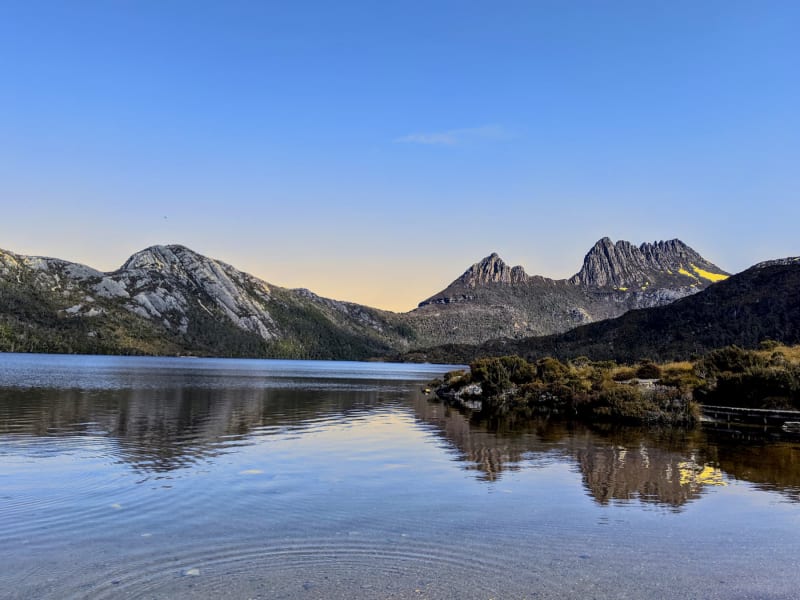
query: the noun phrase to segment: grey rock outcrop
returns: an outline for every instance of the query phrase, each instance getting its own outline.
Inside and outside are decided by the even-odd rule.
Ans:
[[[465,285],[472,288],[482,285],[494,283],[511,284],[523,283],[529,279],[522,266],[509,267],[496,253],[492,253],[491,255],[474,264],[463,274],[459,280]]]
[[[241,329],[254,333],[266,341],[279,337],[279,328],[269,313],[270,289],[266,283],[225,263],[211,259],[179,245],[150,247],[131,256],[119,270],[107,278],[121,284],[121,291],[131,297],[131,301],[126,307],[145,316],[163,320],[165,326],[175,328],[185,333],[188,328],[190,302],[194,302],[207,313],[213,314],[212,308],[222,312],[232,323]],[[106,283],[103,290],[110,288]]]
[[[604,237],[589,250],[578,273],[568,279],[556,280],[526,274],[522,267],[510,267],[494,253],[475,264],[442,291],[420,303],[418,308],[407,316],[417,332],[421,344],[460,343],[473,344],[497,338],[520,338],[560,333],[584,324],[619,316],[630,310],[664,305],[702,290],[715,281],[723,280],[729,275],[678,239],[634,245],[626,241],[614,242]]]
[[[606,237],[598,241],[585,257],[581,270],[568,281],[577,285],[601,287],[630,288],[653,284],[671,288],[696,287],[697,282],[703,279],[703,274],[712,274],[711,278],[705,277],[708,281],[714,281],[713,275],[720,276],[728,275],[681,241],[677,239],[642,244],[638,247],[626,241],[619,241],[615,243]]]

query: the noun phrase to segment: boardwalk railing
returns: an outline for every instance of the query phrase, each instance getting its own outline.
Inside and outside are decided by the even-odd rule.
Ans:
[[[725,422],[736,422],[769,425],[780,427],[787,422],[800,422],[800,411],[764,409],[745,408],[721,406],[703,405],[701,407],[703,417],[711,420]]]

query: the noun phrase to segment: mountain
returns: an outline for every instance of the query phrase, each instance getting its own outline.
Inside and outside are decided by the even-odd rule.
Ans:
[[[392,313],[320,297],[305,289],[291,290],[272,285],[223,263],[203,256],[180,245],[150,247],[131,256],[118,271],[107,273],[58,259],[22,256],[0,250],[0,350],[46,352],[73,352],[171,354],[197,353],[206,355],[311,358],[365,358],[382,355],[394,349],[407,347],[414,334]]]
[[[474,264],[444,290],[422,302],[409,316],[409,322],[417,333],[417,342],[422,345],[434,345],[444,338],[453,343],[477,344],[495,338],[522,338],[560,333],[584,324],[616,317],[630,310],[667,304],[702,290],[713,283],[727,278],[728,274],[678,239],[637,245],[624,241],[612,242],[609,238],[602,238],[590,249],[579,272],[570,278],[558,280],[528,275],[521,266],[510,267],[495,253]]]
[[[179,245],[154,246],[133,254],[117,271],[105,272],[59,259],[24,256],[0,250],[0,351],[160,354],[338,359],[367,359],[445,343],[481,343],[498,337],[519,338],[565,331],[583,324],[615,317],[635,308],[662,305],[698,291],[728,275],[678,240],[636,246],[603,238],[589,252],[580,271],[573,278],[558,280],[528,275],[522,267],[510,267],[495,253],[472,266],[449,286],[408,313],[398,314],[321,297],[306,289],[287,289],[271,284]]]
[[[596,360],[634,361],[643,358],[663,360],[683,359],[712,349],[734,344],[748,348],[756,347],[762,340],[771,339],[787,344],[800,344],[800,256],[761,263],[697,293],[668,305],[631,311],[620,317],[576,328],[563,334],[517,340],[494,340],[478,346],[452,345],[430,349],[415,356],[438,361],[468,361],[478,356],[516,354],[532,359],[549,355],[564,359],[586,356]]]
[[[725,279],[729,275],[705,259],[683,242],[677,239],[652,243],[643,243],[638,247],[626,241],[618,241],[616,244],[606,237],[598,241],[585,257],[581,270],[568,281],[573,284],[591,287],[609,287],[622,290],[653,286],[663,288],[680,290],[690,288],[696,290],[713,282]]]

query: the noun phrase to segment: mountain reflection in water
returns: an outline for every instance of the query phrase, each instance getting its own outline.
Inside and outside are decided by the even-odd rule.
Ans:
[[[726,477],[769,485],[768,489],[781,492],[794,501],[800,501],[800,445],[784,443],[763,444],[756,449],[713,439],[701,429],[687,430],[675,428],[598,427],[547,420],[515,421],[469,419],[455,409],[441,404],[418,402],[415,407],[418,416],[440,428],[444,437],[458,449],[463,460],[472,464],[467,468],[479,470],[484,481],[498,481],[506,470],[517,470],[524,461],[534,464],[538,461],[559,460],[569,461],[580,471],[586,491],[599,504],[638,502],[662,504],[677,508],[700,497],[705,487],[726,485]]]
[[[453,408],[431,401],[416,390],[403,394],[405,401],[385,400],[380,390],[359,389],[357,394],[340,382],[327,382],[328,389],[318,389],[310,396],[307,390],[294,388],[260,389],[245,388],[224,390],[186,387],[163,388],[155,394],[149,389],[88,390],[6,389],[0,392],[0,456],[9,444],[23,445],[31,455],[55,451],[70,437],[96,438],[111,446],[115,457],[145,475],[170,472],[195,466],[273,435],[300,435],[330,423],[359,417],[379,408],[399,412],[421,424],[449,448],[452,456],[484,483],[498,482],[508,472],[562,461],[581,473],[586,492],[599,504],[654,503],[676,510],[701,497],[705,489],[735,480],[751,481],[757,488],[778,492],[792,502],[800,501],[800,444],[787,442],[745,443],[701,430],[594,427],[543,420],[526,422],[486,421],[468,417]]]

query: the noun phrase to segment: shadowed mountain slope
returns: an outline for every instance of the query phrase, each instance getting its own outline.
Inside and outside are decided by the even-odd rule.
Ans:
[[[787,344],[800,344],[800,256],[761,263],[693,295],[664,306],[631,311],[620,317],[576,328],[563,334],[516,340],[493,340],[478,346],[448,345],[430,349],[409,358],[456,362],[469,361],[478,356],[516,354],[533,359],[549,355],[564,359],[586,356],[595,360],[635,361],[644,358],[663,360],[681,359],[716,348],[733,344],[748,348],[756,347],[762,340],[771,339]]]

